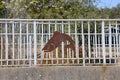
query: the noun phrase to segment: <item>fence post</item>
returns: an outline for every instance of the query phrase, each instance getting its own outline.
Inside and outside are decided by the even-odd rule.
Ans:
[[[28,42],[29,44],[28,39],[29,41],[28,36],[29,33],[28,28],[28,21],[26,25],[26,29],[27,35],[26,33],[27,41],[27,59],[29,59],[28,54],[29,56],[29,51],[28,47],[28,45],[29,47]]]
[[[90,30],[90,21],[88,19],[88,52],[89,62],[90,64],[91,54],[91,46],[90,43],[91,45],[90,40],[90,35],[91,37]]]
[[[111,41],[112,38],[111,29],[111,22],[109,20],[109,55],[111,59],[112,57],[112,45],[111,47],[112,43],[112,39]],[[111,60],[110,59],[110,61],[111,61]]]
[[[105,38],[104,25],[104,20],[102,20],[102,47],[103,59],[103,63],[105,66],[106,62],[106,58],[105,45]]]
[[[82,53],[83,57],[82,55],[83,59],[83,66],[85,66],[85,53],[84,40],[84,27],[83,29],[84,25],[84,22],[82,20],[81,24],[82,30]]]
[[[29,36],[29,66],[32,66],[32,45],[31,36]]]
[[[118,28],[118,25],[116,20],[116,26],[115,24],[116,30],[116,35],[115,33],[116,37],[116,41],[117,51],[117,57],[119,57],[119,53],[118,42],[119,42],[118,39],[118,30],[117,32]]]
[[[76,51],[76,57],[78,60],[77,59],[79,65],[79,42],[78,41],[80,40],[78,40],[77,27],[77,21],[75,21],[75,45],[76,49],[75,47]],[[75,54],[75,53],[74,52],[74,54]]]
[[[12,59],[12,64],[14,64],[14,58],[15,54],[14,49],[15,48],[14,44],[15,40],[14,41],[15,36],[14,32],[15,34],[14,29],[15,27],[13,22],[12,25],[12,48],[14,48],[12,50],[13,54],[12,52],[12,57],[13,61]]]
[[[100,55],[98,55],[97,44],[97,38],[98,34],[97,36],[97,30],[96,21],[94,22],[95,26],[95,44],[94,42],[95,46],[95,53],[94,57],[98,58],[97,57],[99,56],[100,58]]]
[[[20,38],[20,48],[19,46],[20,50],[19,56],[21,60],[22,58],[22,22],[20,20],[20,34],[19,32]]]
[[[62,41],[62,64],[64,64],[64,43]],[[63,20],[61,24],[62,28],[62,33],[64,33],[64,24]]]
[[[36,21],[34,21],[34,65],[37,65],[37,41],[36,28]]]
[[[43,26],[44,22],[40,23],[42,24],[42,28],[41,37],[41,58],[43,59],[44,58],[44,54],[42,50],[42,49],[44,46],[43,36],[44,30],[43,32],[44,28],[43,30],[44,24]]]
[[[6,40],[5,45],[5,56],[7,64],[8,66],[8,30],[7,32],[8,28],[7,21],[5,24],[5,40],[6,38],[5,42]]]

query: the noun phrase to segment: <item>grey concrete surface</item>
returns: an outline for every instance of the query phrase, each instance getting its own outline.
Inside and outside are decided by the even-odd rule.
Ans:
[[[110,66],[112,67],[104,66],[89,66],[85,67],[81,66],[43,66],[41,67],[22,68],[0,68],[0,80],[120,80],[120,67],[118,66]]]

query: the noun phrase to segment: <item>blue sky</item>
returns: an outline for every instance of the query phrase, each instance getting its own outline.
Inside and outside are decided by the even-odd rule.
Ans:
[[[120,0],[98,0],[99,2],[98,1],[98,6],[102,8],[107,7],[112,8],[110,7],[115,7],[119,2],[120,4]]]

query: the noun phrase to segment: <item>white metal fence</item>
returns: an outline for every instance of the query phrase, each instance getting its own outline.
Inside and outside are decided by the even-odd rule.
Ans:
[[[120,19],[0,19],[0,66],[27,66],[48,65],[84,65],[82,66],[89,65],[106,65],[117,64],[119,63],[120,53]],[[72,51],[64,46],[68,44],[70,43],[68,42],[62,42],[60,46],[50,53],[52,57],[45,56],[45,53],[41,50],[51,37],[55,31],[58,31],[62,33],[65,33],[71,36],[75,43],[75,52],[70,52]]]

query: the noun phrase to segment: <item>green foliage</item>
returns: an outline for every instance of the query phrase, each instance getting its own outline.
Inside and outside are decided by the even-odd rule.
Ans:
[[[117,6],[110,9],[111,8],[101,8],[103,9],[98,8],[96,4],[98,0],[10,0],[10,1],[8,4],[7,2],[5,7],[5,3],[4,4],[3,0],[0,0],[0,15],[2,16],[4,14],[5,8],[6,7],[9,14],[8,13],[8,18],[25,18],[42,19],[88,19],[105,18],[103,19],[108,18],[120,18],[120,4],[117,5]]]
[[[5,2],[2,0],[0,0],[0,18],[4,16],[5,10]]]
[[[88,5],[88,4],[87,0],[86,0],[79,2],[79,0],[77,1],[70,1],[66,2],[63,0],[54,0],[54,3],[53,1],[50,7],[49,4],[50,4],[49,1],[46,1],[46,3],[41,2],[44,0],[40,1],[41,0],[34,0],[32,1],[31,1],[28,7],[29,12],[32,18],[43,18],[41,19],[46,18],[57,18],[64,19],[68,19],[73,18],[71,19],[80,18],[96,18],[96,17],[100,18],[96,15],[99,15],[95,12],[97,12],[97,8],[93,5]]]
[[[120,2],[117,6],[112,8],[110,12],[110,18],[112,19],[116,18],[120,18]]]
[[[11,0],[10,2],[6,4],[7,6],[6,5],[9,15],[8,13],[8,18],[29,18],[29,14],[27,14],[27,2],[24,0]]]

